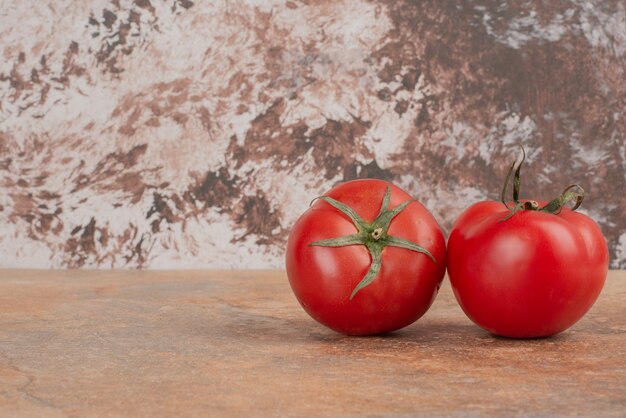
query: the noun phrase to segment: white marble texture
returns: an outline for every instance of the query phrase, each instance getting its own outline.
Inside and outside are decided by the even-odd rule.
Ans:
[[[0,251],[0,267],[281,268],[284,243],[291,224],[311,199],[341,181],[361,177],[378,177],[394,182],[422,201],[447,230],[463,208],[476,200],[496,198],[507,167],[519,142],[530,151],[522,195],[549,200],[570,183],[579,182],[589,191],[583,209],[600,223],[610,244],[613,268],[626,268],[626,179],[625,108],[626,28],[624,2],[614,1],[509,4],[499,6],[483,1],[446,6],[439,2],[321,1],[163,1],[0,1]]]

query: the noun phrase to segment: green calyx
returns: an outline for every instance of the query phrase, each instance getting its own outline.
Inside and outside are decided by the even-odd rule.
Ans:
[[[414,199],[406,201],[392,209],[389,209],[391,189],[387,186],[379,213],[372,222],[366,222],[351,208],[345,204],[329,197],[323,196],[316,198],[326,202],[350,218],[357,230],[356,234],[313,242],[309,246],[338,247],[353,245],[364,245],[369,251],[372,261],[366,274],[358,285],[353,289],[350,300],[362,289],[374,281],[381,269],[382,263],[382,252],[385,247],[390,246],[411,250],[427,255],[432,261],[437,262],[430,252],[418,244],[398,237],[391,236],[387,232],[393,218],[405,209]]]
[[[528,210],[549,213],[557,215],[568,202],[575,202],[570,210],[575,210],[580,207],[585,195],[585,191],[580,185],[576,184],[571,185],[564,189],[561,194],[542,207],[535,201],[525,201],[521,202],[519,199],[520,182],[520,174],[521,168],[526,156],[524,148],[520,145],[522,152],[522,159],[515,170],[516,162],[515,160],[510,167],[505,180],[501,194],[501,202],[511,211],[507,216],[499,221],[504,221],[510,218],[516,213],[522,210]],[[513,199],[514,205],[511,207],[505,198],[506,192],[514,170],[513,181]]]

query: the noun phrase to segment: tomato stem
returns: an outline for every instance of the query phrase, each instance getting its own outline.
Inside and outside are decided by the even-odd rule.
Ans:
[[[383,230],[384,229],[379,227],[374,230],[371,235],[374,240],[378,240],[381,238]]]
[[[322,200],[337,209],[349,218],[358,230],[355,234],[312,242],[308,246],[341,247],[351,245],[364,245],[370,254],[372,261],[366,274],[353,290],[350,296],[350,301],[363,288],[370,284],[378,275],[382,266],[382,250],[388,246],[398,247],[425,254],[436,264],[436,261],[432,254],[426,249],[418,244],[401,238],[392,236],[387,233],[392,220],[408,206],[414,199],[407,200],[389,211],[391,188],[387,185],[378,216],[371,222],[364,221],[350,206],[326,196],[321,196],[313,200]]]
[[[515,206],[511,207],[506,200],[506,192],[514,169],[516,165],[516,161],[513,162],[508,171],[505,180],[501,193],[501,201],[510,212],[507,216],[499,221],[504,221],[510,218],[516,213],[521,210],[526,210],[537,211],[554,214],[559,214],[564,206],[569,202],[574,201],[574,205],[570,210],[575,210],[580,207],[585,195],[584,189],[579,184],[574,184],[569,186],[558,196],[542,207],[535,201],[525,201],[521,202],[519,199],[519,192],[521,184],[520,175],[521,171],[521,167],[525,160],[526,156],[524,147],[520,144],[522,152],[522,158],[514,172],[513,179],[513,200]]]

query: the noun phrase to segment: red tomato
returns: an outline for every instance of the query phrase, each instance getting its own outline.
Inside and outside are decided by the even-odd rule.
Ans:
[[[445,241],[439,225],[427,209],[399,188],[380,180],[366,179],[346,182],[335,187],[308,209],[293,226],[287,243],[286,264],[290,284],[296,297],[307,313],[319,322],[336,331],[350,335],[365,335],[389,332],[409,325],[423,315],[434,301],[445,272]]]
[[[597,225],[591,218],[562,206],[569,200],[577,199],[576,208],[582,201],[584,191],[572,192],[572,186],[551,203],[518,200],[519,186],[519,171],[518,167],[514,192],[515,207],[511,208],[494,201],[479,202],[468,208],[458,219],[454,225],[448,241],[448,272],[454,293],[463,310],[472,321],[489,332],[506,337],[521,338],[545,337],[564,331],[578,321],[591,307],[601,292],[608,270],[608,250],[606,241]]]

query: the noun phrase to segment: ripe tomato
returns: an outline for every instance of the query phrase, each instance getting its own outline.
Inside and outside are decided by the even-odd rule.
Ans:
[[[367,335],[393,331],[411,324],[425,313],[434,300],[445,272],[445,241],[439,225],[427,209],[399,188],[380,180],[366,179],[346,182],[335,187],[317,201],[297,220],[290,233],[286,254],[286,266],[290,284],[296,297],[307,313],[319,322],[336,331],[350,335]]]
[[[608,269],[608,250],[606,242],[597,224],[590,217],[563,206],[569,201],[576,200],[575,209],[581,204],[585,192],[578,186],[570,186],[557,198],[550,202],[522,201],[518,200],[520,163],[514,177],[514,207],[503,200],[513,166],[509,171],[502,195],[502,203],[487,201],[474,204],[459,217],[453,227],[448,242],[448,272],[454,293],[463,310],[472,321],[491,333],[512,338],[529,338],[549,336],[564,331],[580,319],[592,306],[602,289]]]

